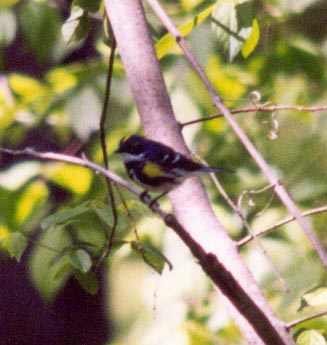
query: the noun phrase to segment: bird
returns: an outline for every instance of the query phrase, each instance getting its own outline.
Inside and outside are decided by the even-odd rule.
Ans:
[[[115,153],[123,155],[122,156],[127,173],[132,180],[147,191],[157,192],[162,193],[154,200],[157,200],[166,194],[189,178],[204,173],[210,173],[223,172],[232,173],[235,171],[228,169],[211,167],[195,162],[184,155],[176,151],[172,148],[154,140],[151,140],[139,135],[129,135],[121,139],[119,146]]]

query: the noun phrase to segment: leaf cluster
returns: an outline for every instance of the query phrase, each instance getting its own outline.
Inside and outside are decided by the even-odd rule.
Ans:
[[[217,90],[231,108],[253,106],[254,112],[235,115],[264,157],[278,172],[281,179],[299,205],[306,210],[324,204],[327,191],[326,178],[326,114],[292,110],[274,113],[264,113],[254,110],[261,103],[297,105],[325,104],[327,91],[326,58],[327,32],[325,22],[326,4],[318,1],[222,1],[207,3],[186,1],[163,1],[179,24],[180,31],[195,52]],[[102,160],[97,134],[105,86],[106,63],[110,49],[107,30],[103,23],[103,5],[98,1],[75,0],[69,9],[39,1],[16,1],[2,1],[0,8],[0,65],[5,75],[0,78],[0,145],[15,148],[30,146],[43,150],[65,151],[74,142],[89,157],[98,162]],[[98,283],[93,270],[113,223],[103,181],[86,169],[54,163],[39,163],[2,156],[0,163],[0,243],[2,252],[20,261],[29,243],[34,247],[30,259],[30,268],[34,282],[45,298],[52,298],[72,273],[89,292],[96,293]],[[270,301],[279,314],[290,320],[295,318],[302,297],[302,311],[316,304],[312,295],[304,292],[315,286],[325,285],[325,275],[311,248],[296,226],[292,224],[275,231],[263,240],[266,250],[285,278],[292,292],[287,296],[267,266],[258,269],[257,262],[263,260],[250,246],[242,250],[245,258],[261,282]],[[182,128],[187,143],[212,165],[237,170],[237,174],[219,177],[231,198],[236,202],[242,192],[261,189],[266,182],[222,117]],[[182,123],[212,115],[216,113],[204,88],[186,63],[174,40],[156,22],[152,21],[157,54],[161,61],[177,118]],[[157,235],[161,228],[154,221],[148,222],[149,212],[123,191],[141,234],[140,241],[134,237],[130,222],[120,201],[118,206],[120,215],[113,255],[118,262],[131,258],[140,258],[160,273],[179,257],[167,245],[169,235]],[[110,109],[108,116],[107,140],[110,168],[126,176],[121,162],[112,154],[122,136],[141,131],[138,117],[122,71],[121,63],[117,57],[114,70]],[[285,210],[270,190],[244,198],[242,210],[253,230],[259,230],[285,216]],[[184,332],[193,343],[211,343],[236,330],[226,322],[215,323],[213,310],[202,318],[191,312],[194,306],[183,300],[189,319],[181,312],[180,320],[186,321]],[[232,235],[239,240],[247,231],[219,194],[212,191],[211,196],[217,212]],[[324,345],[327,326],[322,320],[316,330],[303,329],[298,333],[297,344],[308,344],[314,339]],[[313,216],[310,221],[321,240],[326,241],[325,229],[326,215]],[[194,284],[198,300],[203,301],[211,289],[203,276],[204,287],[199,288]],[[262,99],[253,103],[249,94],[257,89]],[[16,64],[12,56],[24,55]],[[185,296],[191,296],[190,287],[185,287]]]

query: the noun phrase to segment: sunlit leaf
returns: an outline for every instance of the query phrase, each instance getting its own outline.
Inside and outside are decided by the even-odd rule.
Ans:
[[[10,231],[7,226],[3,225],[0,225],[0,244],[10,235]]]
[[[81,40],[85,39],[90,29],[90,25],[88,16],[86,11],[81,7],[77,6],[72,6],[71,14],[62,27],[62,33],[64,40],[67,44],[76,43],[80,42]]]
[[[253,51],[257,45],[260,37],[260,31],[258,23],[259,22],[255,19],[253,19],[253,23],[251,33],[249,37],[247,38],[242,47],[242,54],[244,58],[247,58]]]
[[[79,194],[85,194],[89,190],[92,180],[92,172],[86,168],[74,165],[60,164],[50,163],[44,167],[44,172],[47,177],[52,181],[62,187],[74,193]]]
[[[2,9],[0,6],[0,46],[4,46],[9,44],[14,40],[16,33],[16,19],[13,12],[11,10],[7,9]]]
[[[188,321],[184,324],[183,328],[185,328],[187,332],[189,340],[189,344],[192,345],[212,345],[217,344],[217,341],[215,341],[213,333],[208,330],[204,325],[197,322],[192,321]]]
[[[326,345],[326,341],[324,337],[321,333],[325,332],[324,331],[312,330],[306,330],[299,335],[296,341],[296,344],[299,345]]]
[[[14,5],[20,1],[22,0],[1,0],[0,3],[0,8],[3,7],[9,7]]]
[[[303,295],[301,301],[301,305],[300,310],[307,306],[313,307],[322,306],[326,306],[327,308],[327,287],[325,286],[319,286],[313,289]]]
[[[79,92],[75,94],[74,98],[70,99],[67,105],[67,110],[69,115],[69,119],[71,126],[74,131],[82,141],[86,141],[90,135],[99,129],[99,120],[102,109],[102,101],[99,96],[95,91],[93,87],[86,86],[79,90]]]
[[[212,27],[216,33],[218,41],[220,45],[228,56],[229,60],[232,61],[239,52],[247,38],[249,37],[252,31],[252,20],[253,22],[251,2],[240,0],[236,1],[232,0],[222,0],[217,2],[212,13]],[[255,40],[250,41],[253,45]],[[250,46],[247,51],[251,48]]]
[[[289,16],[291,16],[295,14],[299,14],[303,13],[306,8],[311,6],[314,7],[314,4],[321,2],[318,0],[287,0],[289,1],[281,0],[277,0],[275,1],[274,2],[274,7],[278,12],[280,17]]]
[[[19,74],[11,74],[8,78],[9,83],[10,87],[14,93],[20,97],[24,103],[30,104],[34,102],[39,101],[43,103],[48,101],[48,87],[43,83],[36,79],[26,76]]]
[[[177,28],[183,37],[187,35],[192,32],[192,30],[204,20],[212,13],[213,9],[213,5],[206,9],[189,21]],[[176,44],[176,42],[173,36],[169,33],[164,36],[157,42],[155,47],[158,59],[160,59],[166,55]]]
[[[232,68],[228,70],[224,67],[224,65],[220,62],[218,58],[214,57],[209,60],[206,70],[211,80],[218,90],[220,95],[224,98],[238,98],[243,96],[246,90],[246,86],[241,82],[239,78],[240,72],[236,68]],[[212,126],[216,126],[218,124],[211,124]]]
[[[10,190],[15,190],[21,187],[31,179],[39,174],[41,170],[42,165],[40,163],[31,161],[25,161],[27,162],[18,163],[14,165],[7,169],[0,172],[0,186]]]
[[[195,8],[195,7],[203,2],[203,0],[182,0],[180,1],[182,8],[186,11],[190,11]]]
[[[16,107],[14,104],[10,104],[11,102],[6,99],[4,99],[5,95],[0,91],[0,108],[2,109],[0,119],[0,127],[2,132],[4,132],[7,128],[11,126],[11,125],[15,120],[16,111]]]
[[[46,203],[48,196],[48,189],[43,181],[37,180],[39,181],[35,181],[29,185],[27,187],[21,195],[17,203],[16,216],[16,220],[18,224],[22,224],[32,213],[32,212]]]
[[[77,85],[78,81],[77,77],[68,69],[66,68],[55,68],[57,69],[50,70],[48,74],[47,75],[47,79],[52,89],[55,93],[63,93],[71,89]]]

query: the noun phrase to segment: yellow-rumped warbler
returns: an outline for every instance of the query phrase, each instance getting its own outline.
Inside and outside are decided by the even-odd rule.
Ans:
[[[127,172],[130,178],[139,185],[150,191],[160,192],[164,195],[190,177],[203,173],[220,172],[233,172],[232,170],[209,167],[202,165],[191,160],[182,154],[175,151],[171,148],[158,142],[136,135],[132,135],[124,138],[120,141],[119,148],[114,152],[122,155]]]

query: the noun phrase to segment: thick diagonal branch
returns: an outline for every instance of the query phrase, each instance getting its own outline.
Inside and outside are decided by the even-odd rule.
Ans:
[[[327,254],[323,246],[309,224],[303,216],[277,176],[247,136],[229,110],[223,103],[221,99],[217,94],[204,71],[187,45],[185,41],[157,0],[147,0],[167,30],[174,36],[176,41],[183,51],[190,64],[202,81],[211,97],[213,104],[219,109],[230,125],[244,146],[270,183],[274,188],[277,195],[289,211],[295,218],[302,228],[317,252],[323,264],[327,269]]]
[[[294,344],[283,323],[275,316],[264,297],[260,289],[238,254],[236,246],[216,218],[205,193],[197,179],[189,179],[180,187],[169,194],[177,220],[185,230],[187,234],[188,242],[184,240],[222,294],[223,299],[248,342],[252,344]],[[180,127],[174,117],[170,100],[149,32],[141,2],[137,0],[105,0],[107,13],[117,40],[117,44],[136,103],[146,135],[174,147],[182,153],[188,153],[180,131]],[[229,272],[238,287],[234,289],[230,286],[225,291],[223,287],[226,282],[224,274],[219,275],[220,265],[224,265],[220,272]],[[237,291],[237,295],[248,296],[251,300],[250,304],[243,305],[239,300],[244,300],[240,297],[225,294],[229,289],[233,289],[231,293]],[[200,247],[204,256],[193,250]],[[250,317],[246,310],[251,313],[257,313],[255,317]],[[256,307],[251,310],[251,303],[255,303]]]

